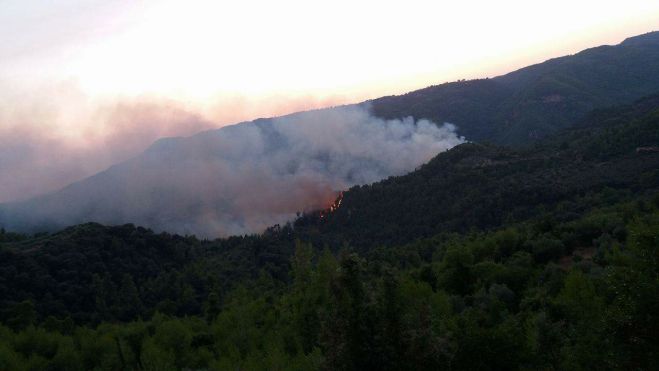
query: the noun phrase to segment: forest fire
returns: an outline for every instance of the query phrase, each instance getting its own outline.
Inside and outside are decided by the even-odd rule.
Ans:
[[[329,207],[325,209],[320,211],[320,218],[323,219],[328,215],[331,213],[335,212],[340,206],[343,198],[343,191],[339,192],[337,197],[334,201]]]
[[[343,192],[339,192],[339,194],[338,196],[332,205],[330,205],[329,210],[330,212],[334,212],[335,211],[340,207],[342,200],[343,196]]]

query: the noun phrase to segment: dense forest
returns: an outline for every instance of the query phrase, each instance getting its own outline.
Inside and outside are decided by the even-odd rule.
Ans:
[[[62,281],[59,290],[92,290],[93,305],[98,317],[114,318],[93,324],[75,323],[89,318],[75,313],[56,317],[58,303],[25,300],[6,307],[0,340],[0,368],[5,369],[239,369],[472,369],[651,369],[658,360],[659,264],[659,194],[649,198],[636,198],[593,210],[576,219],[564,222],[545,217],[487,232],[475,231],[465,234],[444,234],[397,247],[375,249],[362,257],[345,246],[336,257],[329,249],[323,250],[298,242],[289,262],[290,271],[285,280],[277,279],[264,268],[256,278],[240,282],[227,292],[215,286],[202,260],[158,257],[172,247],[151,246],[152,257],[145,251],[127,266],[115,267],[118,282],[92,273],[92,265],[78,274],[93,275],[94,286],[64,284],[67,272],[57,268],[71,263],[74,253],[51,256],[48,265]],[[133,247],[148,249],[149,232],[126,226],[106,233],[130,232]],[[108,249],[108,269],[132,255],[127,251]],[[182,256],[200,242],[189,239]],[[37,298],[40,281],[31,281],[33,293]],[[152,307],[155,295],[163,295],[159,304]],[[176,241],[163,236],[150,242]],[[158,267],[162,274],[151,271],[149,265]],[[66,298],[79,305],[76,296]],[[89,231],[101,226],[82,226]]]
[[[1,230],[0,239],[0,370],[132,369],[137,370],[202,369],[286,370],[441,369],[653,369],[659,360],[659,176],[659,96],[651,96],[630,105],[595,111],[571,128],[526,149],[513,149],[471,142],[442,153],[413,173],[345,191],[332,209],[306,214],[291,224],[272,227],[262,234],[213,240],[159,233],[131,225],[107,226],[92,223],[74,226],[52,234],[23,235]]]

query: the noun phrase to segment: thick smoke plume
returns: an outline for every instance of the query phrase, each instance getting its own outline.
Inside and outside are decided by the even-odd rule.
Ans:
[[[384,120],[373,116],[360,105],[300,113],[273,119],[265,119],[200,133],[191,137],[161,139],[140,156],[111,168],[106,171],[51,195],[6,208],[3,222],[11,227],[33,229],[46,226],[57,227],[87,221],[95,221],[111,224],[130,222],[166,231],[212,236],[258,232],[271,225],[292,220],[297,212],[325,207],[336,197],[336,192],[357,184],[371,183],[389,176],[409,172],[439,153],[463,142],[451,124],[437,125],[426,120]]]
[[[332,106],[345,100],[340,97],[315,98],[311,96],[284,97],[268,96],[257,97],[219,96],[200,102],[150,96],[94,98],[81,90],[75,82],[56,82],[22,86],[5,81],[0,77],[0,203],[25,200],[38,195],[56,191],[67,185],[103,170],[112,165],[137,156],[156,140],[163,137],[188,136],[201,131],[257,117],[278,115],[320,107]]]
[[[73,182],[98,172],[117,162],[124,161],[139,154],[157,139],[166,136],[188,135],[217,126],[194,111],[179,103],[162,99],[136,98],[127,100],[95,101],[84,94],[74,85],[65,83],[41,86],[31,89],[19,90],[10,85],[0,83],[0,203],[27,199],[43,193],[55,191]]]

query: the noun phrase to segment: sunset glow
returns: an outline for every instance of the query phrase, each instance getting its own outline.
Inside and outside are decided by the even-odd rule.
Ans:
[[[286,101],[307,100],[312,107],[403,92],[428,85],[457,79],[493,76],[554,56],[572,53],[591,45],[619,42],[627,36],[652,30],[659,22],[659,3],[650,1],[560,1],[539,4],[521,1],[487,2],[452,2],[416,1],[401,3],[374,1],[353,2],[263,1],[185,1],[116,2],[92,7],[88,2],[70,0],[61,5],[45,5],[28,1],[9,1],[0,6],[4,28],[0,77],[8,81],[28,79],[34,82],[64,80],[74,81],[86,95],[111,97],[127,97],[145,95],[171,98],[205,107],[221,122],[225,119],[211,108],[225,101],[242,100],[257,103],[275,100],[279,103],[244,115],[275,115],[289,111]],[[20,33],[21,28],[34,28],[29,34]]]

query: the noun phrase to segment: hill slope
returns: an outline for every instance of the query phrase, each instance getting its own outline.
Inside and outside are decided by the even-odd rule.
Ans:
[[[410,174],[345,192],[338,208],[304,216],[294,226],[274,226],[261,235],[207,241],[152,231],[131,225],[108,227],[96,224],[77,225],[52,235],[22,236],[0,230],[0,363],[7,369],[269,369],[316,370],[425,369],[650,369],[657,364],[659,296],[659,154],[655,147],[637,152],[637,146],[651,147],[659,141],[659,97],[652,97],[630,106],[594,113],[577,128],[523,151],[473,144],[461,145],[434,158],[429,164]],[[323,244],[342,251],[337,259],[329,250],[319,251]],[[314,247],[295,240],[315,241]]]

